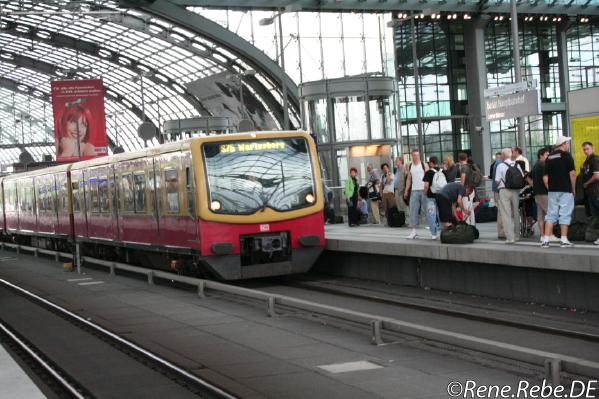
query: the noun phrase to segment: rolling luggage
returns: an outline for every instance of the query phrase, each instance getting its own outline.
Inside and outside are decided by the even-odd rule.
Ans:
[[[389,227],[401,227],[405,225],[405,213],[401,211],[399,211],[397,207],[393,207],[389,209],[389,215],[387,215],[387,219]]]

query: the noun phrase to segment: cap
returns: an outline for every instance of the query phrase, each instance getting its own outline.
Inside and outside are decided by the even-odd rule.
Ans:
[[[563,136],[558,136],[558,137],[555,144],[556,148],[558,146],[560,146],[565,143],[570,141],[571,139],[571,137]]]

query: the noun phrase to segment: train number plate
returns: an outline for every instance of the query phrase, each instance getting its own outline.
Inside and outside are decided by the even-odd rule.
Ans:
[[[270,225],[268,224],[260,224],[260,232],[269,232],[270,230]]]

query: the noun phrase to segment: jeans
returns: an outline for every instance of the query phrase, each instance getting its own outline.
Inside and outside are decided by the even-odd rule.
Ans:
[[[571,219],[575,204],[574,201],[574,197],[572,193],[562,192],[548,192],[548,209],[545,218],[545,222],[558,223],[561,225],[570,225]]]
[[[429,227],[431,235],[436,236],[439,229],[438,216],[436,199],[432,198],[428,198],[427,196],[426,201],[426,220]]]
[[[425,210],[426,200],[426,196],[423,190],[418,190],[416,191],[412,191],[410,197],[409,203],[410,215],[410,223],[411,227],[415,227],[419,225],[419,220],[420,212]]]
[[[599,197],[590,197],[592,198],[588,198],[588,201],[591,214],[594,217],[599,217]]]

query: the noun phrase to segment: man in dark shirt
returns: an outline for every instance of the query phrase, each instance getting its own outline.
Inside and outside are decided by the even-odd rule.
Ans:
[[[439,211],[439,218],[445,228],[447,228],[452,225],[451,221],[452,215],[456,213],[456,207],[459,206],[467,217],[471,212],[463,206],[462,197],[468,196],[473,192],[473,188],[470,186],[464,186],[459,182],[453,182],[445,185],[441,191],[436,195],[436,199]]]
[[[571,217],[574,210],[574,200],[576,176],[573,157],[569,153],[571,137],[559,136],[554,147],[554,151],[550,154],[545,162],[544,174],[543,179],[548,191],[548,210],[545,219],[545,234],[540,245],[544,248],[549,248],[549,240],[553,230],[553,224],[560,223],[561,237],[560,247],[572,247],[573,245],[567,238],[569,225],[571,221]]]
[[[589,142],[584,142],[582,145],[583,152],[585,153],[586,158],[581,169],[582,177],[583,175],[583,185],[585,192],[585,197],[588,203],[592,217],[599,217],[599,156],[595,155],[593,149],[593,144]],[[599,241],[595,243],[599,246]]]
[[[537,220],[541,237],[541,241],[544,235],[545,217],[547,213],[548,203],[548,191],[543,180],[544,172],[545,162],[549,154],[549,148],[544,147],[537,152],[537,161],[533,167],[529,178],[529,182],[533,186],[534,195],[537,211]]]

